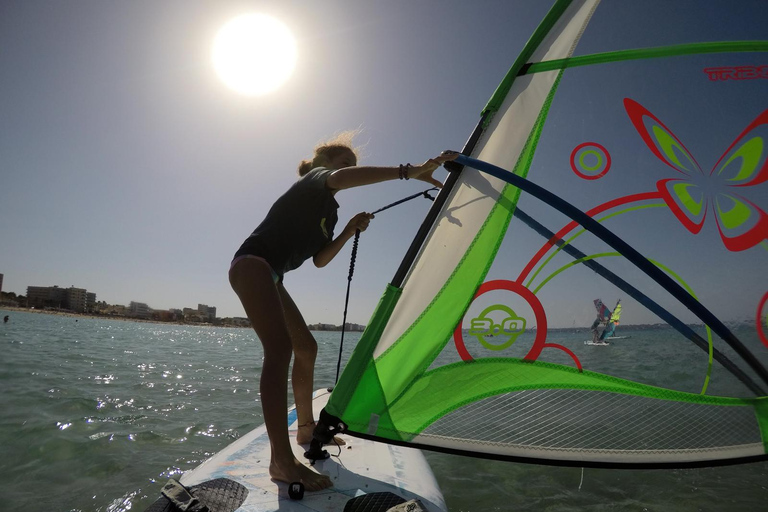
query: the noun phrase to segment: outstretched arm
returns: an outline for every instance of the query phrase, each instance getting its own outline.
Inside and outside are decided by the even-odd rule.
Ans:
[[[326,184],[331,190],[341,190],[400,178],[400,167],[353,166],[339,169],[332,172],[327,179]],[[433,172],[445,162],[456,158],[457,154],[443,154],[420,165],[408,167],[407,172],[408,178],[421,180],[438,187],[442,187],[441,183],[432,176]]]

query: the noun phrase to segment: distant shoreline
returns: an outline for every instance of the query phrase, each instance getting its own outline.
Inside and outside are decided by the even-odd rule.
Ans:
[[[15,312],[39,314],[45,314],[78,319],[83,318],[103,320],[113,320],[127,322],[149,323],[163,325],[173,325],[224,328],[252,329],[251,325],[247,326],[220,324],[216,324],[201,322],[167,321],[143,319],[139,318],[119,316],[97,315],[76,312],[26,308],[14,306],[8,306],[0,305],[0,310]],[[317,332],[341,332],[341,326],[333,326],[329,324],[309,324],[310,331]],[[362,329],[347,329],[348,332],[362,332]],[[318,328],[318,325],[323,325],[325,328]]]
[[[151,320],[129,317],[97,315],[63,311],[32,309],[13,306],[0,306],[0,310],[28,313],[45,314],[67,317],[96,319],[158,324],[163,325],[176,325],[247,329],[251,329],[250,326],[227,325],[195,322]],[[621,324],[621,330],[665,330],[673,327],[665,324]],[[312,332],[340,332],[342,327],[328,324],[311,324],[308,326]],[[549,327],[548,332],[567,332],[580,333],[590,328],[588,327]],[[362,332],[363,329],[348,328],[346,332]],[[699,324],[689,324],[694,328],[703,326]],[[528,332],[535,332],[535,329],[529,329]]]
[[[71,317],[76,319],[83,318],[105,320],[112,320],[129,322],[148,323],[167,325],[184,325],[229,328],[244,328],[249,329],[251,327],[230,325],[216,325],[208,323],[197,323],[178,321],[171,322],[167,321],[151,320],[138,318],[117,316],[97,315],[65,311],[47,310],[35,309],[7,306],[0,306],[0,310],[4,310],[16,312],[39,314],[45,314],[66,317]]]

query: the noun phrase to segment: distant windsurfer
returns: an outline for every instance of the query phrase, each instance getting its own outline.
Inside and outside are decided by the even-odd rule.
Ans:
[[[593,303],[595,307],[597,316],[591,327],[592,337],[592,343],[605,343],[600,331],[599,330],[599,325],[606,325],[611,315],[611,313],[603,303],[601,299],[595,299]],[[607,330],[604,328],[602,334]]]
[[[608,338],[614,335],[616,327],[619,322],[619,318],[621,311],[621,300],[619,299],[616,304],[614,308],[613,312],[609,312],[609,317],[606,321],[606,326],[601,335],[600,339],[604,341]]]
[[[595,299],[593,302],[597,312],[597,316],[591,327],[592,339],[592,344],[607,344],[607,338],[613,335],[615,328],[618,324],[621,311],[621,299],[618,300],[613,312],[604,305],[600,299]],[[600,324],[604,326],[603,331],[599,331]]]
[[[601,317],[597,317],[593,323],[591,327],[592,335],[592,341],[593,343],[597,343],[600,334],[598,330],[599,327],[602,323],[604,326],[604,322]]]
[[[405,165],[386,167],[357,166],[357,154],[352,144],[353,133],[347,133],[315,148],[313,159],[302,161],[299,167],[300,178],[274,204],[265,218],[235,253],[229,272],[229,280],[264,348],[264,354],[260,385],[263,414],[271,446],[270,476],[276,480],[289,483],[302,481],[307,491],[317,491],[333,485],[329,476],[316,473],[296,459],[291,448],[287,426],[287,385],[290,362],[294,356],[292,382],[298,420],[297,443],[302,444],[311,442],[315,422],[312,407],[313,376],[317,350],[317,344],[296,305],[283,284],[284,273],[297,268],[310,257],[318,268],[327,265],[356,232],[366,230],[373,215],[365,212],[355,215],[335,239],[333,235],[339,206],[334,196],[340,190],[391,180],[413,178],[440,187],[441,183],[432,177],[433,172],[446,161],[454,159],[456,154],[444,154],[417,166]]]

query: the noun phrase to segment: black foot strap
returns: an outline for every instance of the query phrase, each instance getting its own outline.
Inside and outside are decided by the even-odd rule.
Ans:
[[[235,512],[245,502],[248,495],[248,489],[236,481],[224,478],[219,478],[200,483],[190,487],[186,487],[174,479],[170,479],[161,491],[161,496],[151,505],[144,512]]]
[[[343,512],[427,512],[427,510],[418,499],[407,501],[402,497],[390,492],[376,492],[362,495],[348,500],[344,508]]]
[[[181,512],[209,512],[208,507],[200,502],[197,498],[192,495],[191,491],[174,479],[169,479],[161,491],[161,494],[165,497]]]

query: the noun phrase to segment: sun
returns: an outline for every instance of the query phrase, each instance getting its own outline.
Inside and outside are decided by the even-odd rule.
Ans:
[[[244,95],[255,96],[266,94],[278,88],[289,78],[295,67],[297,54],[295,41],[289,29],[281,22],[273,17],[261,14],[245,14],[231,20],[220,29],[214,40],[212,50],[212,58],[215,69],[222,81],[232,89]]]

